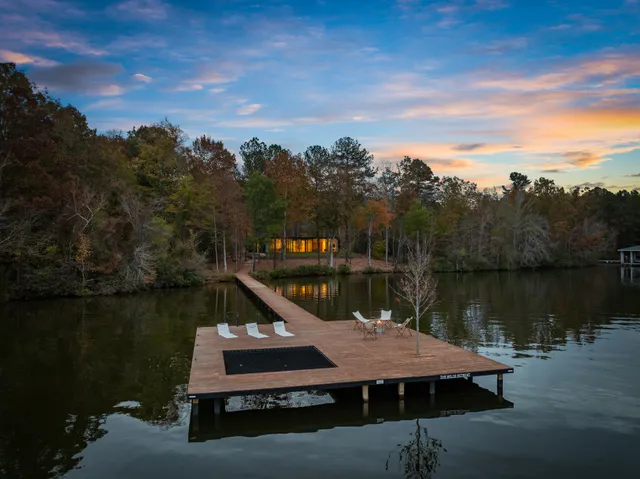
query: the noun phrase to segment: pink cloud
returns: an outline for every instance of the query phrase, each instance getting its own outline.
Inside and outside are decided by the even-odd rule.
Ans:
[[[146,75],[139,73],[135,73],[137,74],[132,75],[132,79],[136,80],[137,81],[145,83],[149,83],[153,81],[154,80],[150,77]]]
[[[237,112],[238,115],[250,115],[256,112],[261,108],[261,104],[249,104],[244,106],[243,106],[238,109]]]
[[[32,64],[38,66],[46,67],[53,66],[57,65],[58,63],[52,60],[32,55],[0,49],[0,60],[17,64],[18,65],[28,64]]]
[[[533,76],[517,74],[507,74],[501,73],[492,78],[481,80],[473,85],[479,88],[493,88],[511,90],[531,91],[552,90],[587,82],[591,88],[607,85],[618,84],[628,79],[640,76],[640,54],[623,54],[619,53],[605,55],[575,63],[570,66],[551,72]]]

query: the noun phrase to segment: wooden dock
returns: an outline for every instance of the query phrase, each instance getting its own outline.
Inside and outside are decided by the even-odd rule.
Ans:
[[[397,384],[400,397],[404,396],[404,384],[410,382],[431,382],[431,392],[435,392],[435,382],[444,380],[497,374],[500,394],[503,374],[513,372],[513,368],[421,333],[421,355],[415,355],[415,336],[397,336],[393,328],[375,338],[364,338],[361,331],[353,330],[354,321],[323,321],[280,295],[245,273],[238,273],[237,281],[277,317],[285,321],[287,329],[296,336],[286,338],[275,335],[270,325],[260,325],[260,331],[270,337],[259,339],[248,336],[244,327],[229,327],[239,338],[227,339],[218,336],[216,327],[202,327],[197,329],[187,396],[195,404],[202,399],[314,389],[326,390],[349,387],[362,387],[363,400],[368,401],[368,387],[384,384]],[[295,347],[314,346],[336,366],[331,368],[227,375],[222,351]]]

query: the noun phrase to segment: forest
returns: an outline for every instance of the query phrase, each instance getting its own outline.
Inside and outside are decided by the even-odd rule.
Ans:
[[[103,294],[202,284],[207,275],[231,273],[273,238],[316,236],[340,239],[339,253],[347,264],[354,254],[383,260],[401,269],[407,243],[415,234],[429,239],[436,271],[453,271],[584,266],[613,255],[617,247],[640,243],[640,192],[563,187],[544,177],[533,180],[518,172],[505,173],[506,188],[481,190],[474,183],[455,177],[437,177],[427,163],[418,158],[400,157],[396,163],[380,163],[358,140],[345,136],[329,146],[314,145],[299,153],[252,138],[239,147],[239,159],[220,142],[207,135],[189,140],[180,128],[165,119],[155,124],[133,127],[129,132],[92,130],[83,114],[37,87],[12,63],[1,63],[0,72],[0,299]],[[332,251],[317,257],[318,264],[335,266]]]

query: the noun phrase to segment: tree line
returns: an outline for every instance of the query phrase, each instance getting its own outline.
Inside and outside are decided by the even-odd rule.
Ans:
[[[121,132],[97,133],[75,107],[63,104],[35,85],[10,62],[0,67],[0,292],[11,297],[101,294],[202,283],[204,271],[227,272],[244,263],[246,252],[261,252],[272,237],[317,236],[340,239],[340,253],[348,263],[354,253],[401,266],[409,239],[416,234],[429,238],[436,270],[461,270],[586,265],[619,246],[640,243],[640,195],[635,191],[577,188],[566,190],[545,177],[532,182],[523,174],[511,173],[510,188],[481,190],[475,184],[456,177],[437,177],[424,160],[406,157],[394,164],[375,164],[373,155],[356,140],[345,136],[329,147],[314,145],[299,153],[252,138],[240,147],[241,164],[222,142],[205,135],[190,141],[181,129],[167,120]],[[324,259],[318,251],[317,263],[335,263],[331,248]]]

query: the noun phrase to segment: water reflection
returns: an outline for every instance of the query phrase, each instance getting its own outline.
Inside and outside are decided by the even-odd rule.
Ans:
[[[483,392],[469,400],[457,394],[444,394],[440,385],[433,405],[421,394],[408,394],[405,403],[398,403],[396,390],[391,400],[373,398],[368,408],[340,394],[326,402],[319,397],[310,402],[298,396],[300,413],[283,411],[290,403],[275,397],[231,405],[218,425],[202,415],[197,432],[190,423],[185,395],[196,327],[211,326],[238,313],[238,322],[269,321],[235,285],[221,285],[206,289],[176,290],[117,297],[8,303],[0,307],[0,477],[39,479],[57,477],[202,477],[202,471],[223,477],[249,477],[266,465],[288,467],[280,477],[293,477],[295,470],[309,464],[330,476],[335,456],[351,476],[384,474],[385,461],[389,459],[388,476],[406,471],[399,452],[427,443],[439,450],[436,474],[464,478],[469,470],[478,471],[478,476],[515,477],[523,471],[508,461],[525,460],[532,476],[551,477],[554,471],[566,476],[566,467],[582,477],[602,477],[606,471],[617,477],[631,477],[640,429],[640,394],[637,371],[640,331],[638,287],[621,282],[619,267],[568,271],[440,275],[439,303],[422,325],[437,336],[515,366],[517,374],[509,375],[505,388],[517,409],[483,414],[470,413],[513,406]],[[335,278],[312,294],[296,292],[297,301],[316,315],[330,319],[346,319],[354,309],[372,315],[380,308],[391,309],[396,319],[409,312],[395,302],[392,276]],[[428,471],[425,452],[418,457],[410,471]],[[188,442],[226,437],[222,433],[236,437],[210,445]],[[317,435],[268,436],[273,433],[319,431]],[[239,410],[250,408],[272,408],[254,412],[258,418]],[[246,458],[239,473],[236,451]],[[476,445],[485,442],[491,450],[478,452]],[[239,437],[252,434],[263,437],[247,441]],[[284,449],[276,439],[290,440]],[[497,462],[505,465],[501,472],[494,469]],[[442,441],[442,450],[431,440]],[[300,283],[316,285],[312,279]]]
[[[331,396],[326,392],[315,391],[305,399],[302,393],[274,395],[257,395],[239,399],[241,403],[249,407],[230,408],[228,403],[224,412],[216,417],[211,401],[201,401],[198,415],[191,416],[189,435],[189,442],[200,442],[238,436],[245,437],[255,437],[272,434],[304,433],[339,427],[357,427],[387,422],[446,417],[496,409],[514,408],[514,404],[486,389],[464,380],[454,381],[443,384],[436,396],[430,400],[426,391],[426,385],[407,385],[407,395],[404,401],[397,401],[397,389],[393,387],[377,391],[371,390],[372,399],[369,404],[363,404],[359,397],[359,390],[333,391]]]
[[[640,286],[640,267],[620,267],[620,279],[622,284],[636,286]]]
[[[637,291],[632,288],[621,288],[617,268],[599,267],[580,270],[529,272],[500,272],[439,275],[438,296],[439,302],[421,321],[421,330],[451,343],[473,351],[510,344],[516,352],[514,358],[525,354],[546,359],[552,351],[563,350],[569,342],[584,344],[593,343],[610,320],[606,312],[618,310],[637,311]],[[395,293],[398,277],[393,275],[354,276],[327,279],[279,280],[270,283],[274,289],[324,320],[349,320],[353,311],[360,310],[365,316],[376,317],[381,309],[391,309],[396,322],[413,315],[408,304],[398,302]],[[326,290],[331,294],[318,294]]]
[[[273,289],[279,294],[287,298],[311,299],[324,300],[339,296],[340,283],[337,280],[329,279],[324,281],[305,283],[299,282],[280,285],[275,285]]]
[[[406,443],[398,444],[397,451],[392,452],[387,460],[386,465],[388,471],[390,464],[393,460],[393,456],[397,454],[397,459],[398,465],[406,478],[417,479],[427,479],[433,477],[440,464],[440,453],[447,452],[440,440],[429,436],[427,427],[420,425],[420,419],[416,419],[415,431],[411,435],[411,439]]]
[[[81,451],[108,432],[102,428],[106,418],[113,413],[124,414],[165,429],[179,425],[181,411],[184,407],[195,332],[197,326],[211,326],[222,320],[228,312],[240,311],[240,317],[267,322],[266,318],[234,284],[199,290],[177,290],[128,296],[8,303],[0,306],[0,438],[0,477],[20,477],[39,478],[58,477],[79,465],[82,459]]]

